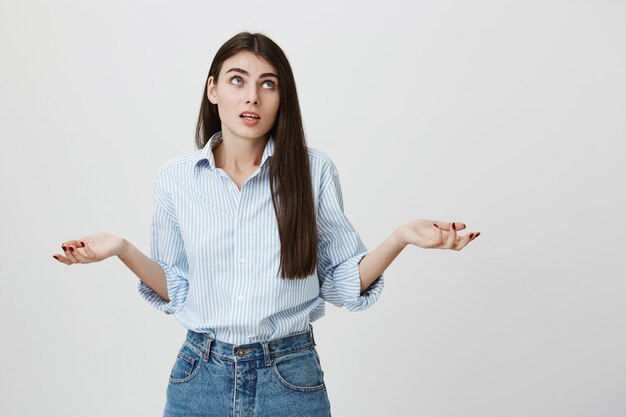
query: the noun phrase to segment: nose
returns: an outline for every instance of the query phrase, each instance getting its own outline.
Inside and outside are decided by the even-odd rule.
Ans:
[[[246,103],[250,103],[251,102],[255,104],[258,104],[258,94],[256,89],[254,86],[250,89],[252,90],[248,92],[248,98],[246,102]]]

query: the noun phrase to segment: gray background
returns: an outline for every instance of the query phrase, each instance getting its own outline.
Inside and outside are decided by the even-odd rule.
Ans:
[[[381,299],[370,309],[356,314],[327,304],[327,315],[313,324],[334,416],[622,416],[626,414],[626,283],[624,279],[625,174],[624,157],[626,94],[626,2],[622,1],[564,1],[310,2],[18,1],[0,2],[0,80],[2,200],[1,325],[3,369],[0,416],[156,416],[162,413],[169,372],[186,331],[175,319],[151,308],[136,293],[137,278],[115,257],[99,264],[64,266],[51,258],[63,241],[98,232],[118,234],[148,252],[153,177],[162,162],[194,149],[193,133],[206,74],[218,46],[240,30],[261,31],[272,38],[285,50],[294,70],[309,144],[330,154],[339,169],[346,212],[370,250],[376,248],[397,226],[416,218],[463,222],[482,235],[460,252],[407,247],[385,273],[386,283]]]

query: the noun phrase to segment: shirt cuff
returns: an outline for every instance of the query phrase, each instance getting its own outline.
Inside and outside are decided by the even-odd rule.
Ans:
[[[361,311],[367,309],[379,299],[384,286],[384,279],[382,274],[366,289],[363,295],[360,295],[361,289],[361,284],[359,266],[360,261],[370,252],[364,252],[350,258],[340,265],[336,267],[333,273],[333,277],[336,287],[341,289],[340,293],[345,294],[344,305],[350,311]]]
[[[140,295],[150,305],[158,310],[170,315],[176,312],[175,305],[177,298],[172,295],[180,292],[181,281],[185,281],[183,279],[177,276],[169,266],[160,261],[155,260],[163,269],[166,275],[166,282],[168,294],[170,301],[166,302],[159,294],[140,280],[137,285],[137,288]]]

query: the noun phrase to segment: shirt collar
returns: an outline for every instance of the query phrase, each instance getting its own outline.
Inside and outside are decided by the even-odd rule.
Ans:
[[[213,135],[202,149],[198,150],[192,165],[194,175],[196,174],[198,165],[203,161],[207,161],[209,169],[215,169],[215,162],[212,150],[222,142],[222,132],[218,131]],[[274,139],[271,134],[263,152],[260,166],[262,166],[269,157],[272,156],[274,148]]]

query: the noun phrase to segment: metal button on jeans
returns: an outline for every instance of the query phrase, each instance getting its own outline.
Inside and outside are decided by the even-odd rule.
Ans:
[[[252,352],[254,350],[248,349],[238,348],[236,351],[236,355],[240,356],[244,356],[244,355]]]

